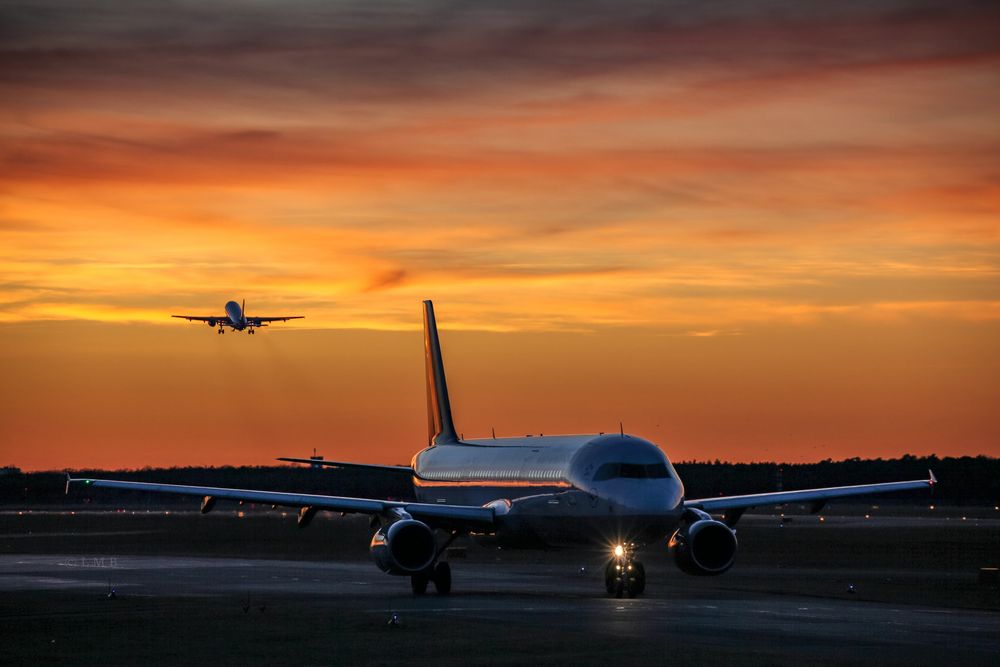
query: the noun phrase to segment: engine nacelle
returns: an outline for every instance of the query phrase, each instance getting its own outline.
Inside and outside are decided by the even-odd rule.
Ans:
[[[433,561],[436,551],[436,546],[433,531],[424,523],[411,519],[403,519],[379,529],[372,538],[370,550],[373,559],[377,566],[386,573],[398,575],[411,575],[427,569]]]
[[[727,571],[733,564],[738,545],[734,531],[722,522],[711,519],[702,519],[677,530],[671,538],[669,545],[673,550],[677,566],[687,574],[700,575],[718,575]]]
[[[216,323],[217,322],[213,319],[208,319],[207,322],[208,326],[211,327],[215,327]]]

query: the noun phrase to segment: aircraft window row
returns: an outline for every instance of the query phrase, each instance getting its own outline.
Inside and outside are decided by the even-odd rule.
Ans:
[[[642,464],[624,463],[605,463],[598,468],[593,477],[594,482],[617,478],[649,479],[670,477],[665,463]]]
[[[479,470],[467,470],[437,471],[427,474],[428,478],[445,480],[482,479],[495,480],[519,480],[542,481],[556,481],[562,479],[561,471],[555,470],[536,469],[525,471],[517,469],[494,470],[483,469]]]

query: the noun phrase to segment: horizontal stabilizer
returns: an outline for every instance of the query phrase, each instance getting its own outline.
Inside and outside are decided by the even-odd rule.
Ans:
[[[330,467],[345,468],[367,469],[392,472],[402,474],[409,476],[413,474],[413,470],[408,466],[399,466],[355,463],[332,461],[320,459],[288,457],[279,457],[275,460],[282,461]]]

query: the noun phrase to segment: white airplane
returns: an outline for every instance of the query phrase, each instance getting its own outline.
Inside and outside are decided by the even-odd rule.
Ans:
[[[454,426],[432,302],[423,302],[429,445],[414,456],[410,466],[385,466],[288,457],[279,460],[334,466],[390,470],[412,481],[417,502],[83,478],[67,480],[67,493],[72,484],[202,497],[201,512],[209,512],[219,498],[299,508],[299,526],[306,526],[318,510],[371,515],[377,528],[369,547],[376,566],[388,574],[409,576],[414,594],[424,594],[430,581],[441,595],[451,591],[450,564],[442,559],[452,541],[462,535],[507,548],[606,548],[605,588],[610,596],[641,595],[646,583],[644,566],[636,557],[636,548],[667,539],[680,570],[695,575],[720,575],[732,567],[737,549],[735,524],[747,508],[788,503],[810,503],[816,512],[830,499],[931,487],[937,481],[929,471],[930,479],[687,500],[682,483],[662,449],[644,439],[624,433],[471,439],[460,438]]]
[[[172,315],[171,317],[195,321],[206,322],[210,328],[218,325],[218,334],[224,334],[224,327],[228,327],[236,331],[246,330],[248,334],[255,334],[255,328],[267,326],[272,322],[282,322],[293,319],[301,319],[305,316],[259,317],[247,317],[245,310],[245,298],[242,305],[234,301],[228,301],[224,307],[226,314],[219,316],[204,316]]]

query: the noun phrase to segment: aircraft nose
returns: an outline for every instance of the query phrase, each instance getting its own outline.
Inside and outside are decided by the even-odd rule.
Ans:
[[[674,511],[681,504],[683,496],[683,489],[679,481],[672,479],[664,479],[662,480],[649,480],[645,483],[636,485],[623,495],[620,503],[630,511],[640,514],[660,514]]]

